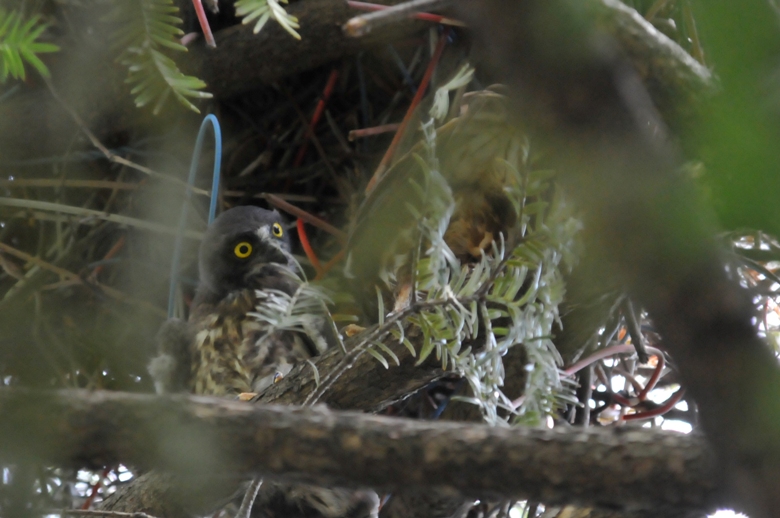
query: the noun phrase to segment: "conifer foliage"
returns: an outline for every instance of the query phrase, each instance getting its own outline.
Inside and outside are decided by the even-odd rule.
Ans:
[[[187,52],[187,48],[177,41],[184,33],[180,27],[182,21],[177,15],[179,10],[171,0],[133,0],[117,2],[112,18],[118,22],[118,29],[114,43],[117,48],[123,50],[118,60],[128,68],[127,83],[133,85],[131,92],[138,107],[152,105],[154,114],[158,114],[172,94],[184,106],[198,113],[199,109],[188,99],[203,99],[212,97],[210,93],[203,91],[206,85],[201,79],[182,73],[165,51]]]
[[[48,26],[42,23],[39,16],[35,16],[25,19],[23,15],[16,11],[6,11],[0,7],[0,83],[5,83],[9,78],[25,80],[26,76],[25,63],[31,66],[43,76],[48,77],[49,73],[48,69],[38,56],[39,54],[55,52],[59,50],[58,46],[40,41],[39,38]]]

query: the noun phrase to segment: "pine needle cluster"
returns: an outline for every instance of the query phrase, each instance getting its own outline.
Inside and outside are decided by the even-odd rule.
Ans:
[[[188,99],[203,99],[213,97],[210,93],[203,91],[206,85],[201,79],[183,74],[166,52],[185,52],[188,50],[177,40],[183,33],[179,26],[183,23],[177,15],[179,10],[171,0],[124,0],[116,3],[112,18],[118,25],[114,45],[121,50],[119,61],[128,68],[127,83],[133,85],[131,92],[135,99],[136,106],[141,107],[151,105],[155,114],[159,113],[171,95],[187,108],[199,113],[198,108]]]
[[[288,14],[282,6],[282,3],[287,4],[289,0],[239,0],[235,3],[236,15],[242,17],[242,23],[247,24],[254,23],[253,33],[257,34],[265,26],[269,19],[273,19],[286,31],[296,39],[300,40],[302,36],[295,30],[300,28],[297,17]]]
[[[53,44],[39,41],[40,37],[47,28],[46,24],[42,23],[39,16],[33,16],[27,19],[20,13],[16,11],[6,11],[0,7],[0,83],[5,83],[9,78],[25,80],[26,76],[25,63],[33,68],[44,77],[49,77],[49,70],[40,58],[39,54],[55,52],[60,48]]]
[[[419,365],[434,353],[443,369],[457,372],[469,382],[472,396],[464,399],[479,406],[487,422],[496,424],[510,421],[536,425],[565,401],[575,401],[572,391],[559,374],[561,359],[552,341],[552,327],[559,321],[558,306],[563,300],[566,259],[571,262],[579,222],[567,214],[566,204],[560,195],[551,195],[550,171],[528,171],[528,153],[496,157],[494,165],[512,178],[505,187],[517,213],[517,222],[511,236],[499,236],[476,264],[462,264],[444,238],[456,206],[446,186],[436,158],[436,135],[432,121],[424,126],[427,154],[416,158],[430,183],[418,191],[426,200],[427,213],[415,214],[422,242],[427,246],[414,265],[417,303],[412,304],[410,314],[396,324],[391,333],[417,356]],[[501,391],[506,376],[502,359],[508,348],[524,346],[528,360],[528,379],[522,400],[513,402]],[[421,344],[416,351],[407,335],[413,329],[422,334]]]

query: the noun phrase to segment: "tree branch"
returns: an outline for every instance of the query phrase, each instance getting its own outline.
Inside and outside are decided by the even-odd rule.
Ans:
[[[372,412],[377,411],[423,387],[443,374],[435,359],[431,358],[421,366],[415,366],[416,361],[405,347],[399,344],[387,343],[399,359],[400,365],[386,369],[370,355],[363,355],[357,358],[352,366],[343,373],[323,395],[321,402],[338,409],[355,409]],[[215,481],[207,478],[183,484],[175,478],[163,473],[153,471],[137,477],[106,500],[102,505],[103,509],[127,512],[142,511],[152,515],[179,518],[205,514],[217,507],[237,489],[235,481],[225,484],[223,479]],[[310,364],[304,363],[296,366],[282,381],[263,392],[258,399],[260,403],[301,405],[310,393],[316,389],[314,370]],[[340,349],[333,349],[314,359],[314,363],[321,379],[325,378],[341,367],[344,356]],[[361,337],[357,336],[347,341],[350,350]],[[522,371],[522,366],[517,366],[515,370]]]
[[[268,23],[259,34],[253,34],[253,24],[233,26],[215,33],[217,47],[213,49],[202,45],[193,46],[183,62],[183,69],[202,78],[207,83],[209,91],[219,98],[226,98],[252,90],[284,77],[297,74],[320,66],[380,43],[397,40],[415,33],[431,24],[407,19],[390,27],[378,29],[367,38],[360,39],[350,38],[343,34],[341,27],[347,20],[359,13],[342,0],[306,0],[293,3],[286,7],[286,11],[300,20],[301,27],[298,31],[303,39],[299,41],[294,39],[276,23]],[[381,2],[393,5],[401,0]]]
[[[326,485],[376,488],[391,491],[429,487],[457,492],[465,496],[533,500],[551,503],[573,503],[631,510],[647,509],[679,516],[691,511],[712,510],[716,504],[714,459],[700,437],[641,429],[603,430],[543,430],[414,420],[374,416],[353,412],[334,412],[322,407],[304,409],[270,405],[255,405],[195,396],[160,397],[111,392],[64,391],[47,393],[5,388],[0,393],[0,462],[34,462],[64,466],[96,468],[118,462],[170,471],[183,482],[205,479],[281,475],[302,481]]]

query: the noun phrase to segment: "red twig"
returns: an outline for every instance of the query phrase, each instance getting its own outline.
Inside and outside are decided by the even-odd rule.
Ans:
[[[125,243],[125,237],[123,234],[106,254],[103,258],[104,261],[111,259],[117,255],[121,250]],[[95,279],[102,272],[104,265],[99,265],[93,270],[92,275]]]
[[[646,384],[644,389],[638,394],[638,398],[642,401],[646,399],[647,395],[656,385],[660,377],[665,366],[665,359],[664,354],[660,351],[656,351],[658,352],[653,354],[657,357],[657,365],[650,378]],[[648,350],[652,350],[649,347]]]
[[[426,90],[432,76],[434,70],[441,56],[450,33],[450,29],[446,29],[440,37],[433,55],[430,61],[415,95],[402,121],[400,126],[377,169],[366,187],[366,194],[370,193],[387,169],[390,161],[396,150],[410,120],[415,110],[419,104]]]
[[[321,272],[315,277],[315,280],[319,280],[333,268],[344,256],[346,252],[346,248],[341,250],[335,256],[324,265]]]
[[[319,278],[323,270],[318,258],[310,244],[305,229],[305,224],[304,220],[299,218],[297,221],[297,228],[299,239],[306,255],[313,266]]]
[[[346,233],[314,215],[292,204],[273,194],[267,193],[262,196],[274,206],[290,214],[302,219],[306,222],[323,230],[333,235],[342,242],[346,242],[347,238]]]
[[[598,351],[592,355],[576,363],[563,371],[563,376],[572,376],[580,370],[593,363],[602,359],[618,354],[622,354],[634,352],[635,350],[634,346],[630,344],[619,344],[607,347]]]
[[[631,420],[646,419],[660,416],[670,411],[683,397],[685,390],[680,388],[664,403],[658,407],[653,409],[623,416],[623,420]]]
[[[81,508],[83,510],[88,510],[91,506],[103,481],[108,475],[112,468],[109,467],[104,469],[98,481],[93,484],[90,491],[89,495],[84,503]]]
[[[214,48],[216,47],[216,43],[208,22],[204,8],[201,0],[193,0],[193,4],[196,12],[197,17],[207,43],[210,47]]]
[[[388,124],[363,129],[351,130],[348,135],[348,140],[351,142],[357,139],[382,134],[387,132],[396,131],[400,128],[400,124],[396,123]]]
[[[463,27],[467,26],[463,22],[440,15],[421,12],[417,12],[409,15],[410,18],[453,26]],[[386,9],[391,6],[352,0],[348,0],[347,3],[350,7],[360,10],[372,12]]]
[[[298,167],[302,163],[309,145],[309,141],[318,123],[324,112],[327,103],[334,89],[339,74],[338,69],[334,68],[331,72],[326,83],[322,96],[318,102],[304,138],[304,141],[293,163],[293,167]]]

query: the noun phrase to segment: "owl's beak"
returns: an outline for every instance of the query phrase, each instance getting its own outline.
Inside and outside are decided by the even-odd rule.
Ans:
[[[258,232],[260,238],[266,246],[264,248],[261,260],[266,263],[272,263],[289,264],[293,262],[292,255],[286,250],[280,246],[276,239],[268,235],[264,232]]]

